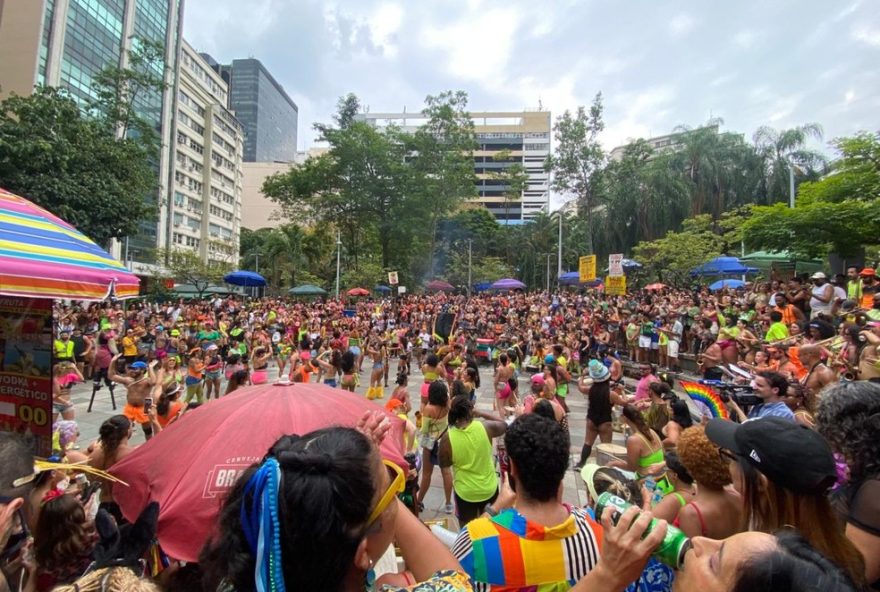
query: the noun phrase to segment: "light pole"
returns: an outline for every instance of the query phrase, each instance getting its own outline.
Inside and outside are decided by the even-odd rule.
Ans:
[[[563,214],[561,207],[558,211],[559,220],[558,239],[558,256],[557,277],[561,276],[562,272],[562,248],[563,228],[562,224]]]
[[[553,253],[547,253],[546,260],[546,291],[549,292],[550,280],[549,282],[550,266],[550,258],[552,254]]]
[[[472,239],[468,239],[468,279],[467,292],[469,298],[471,294],[472,280]]]
[[[791,162],[787,161],[789,172],[789,189],[790,193],[789,200],[789,205],[792,210],[795,206],[795,185],[794,168]]]
[[[336,240],[337,251],[336,281],[335,292],[337,301],[339,297],[340,281],[340,275],[341,253],[341,232],[337,229],[337,242]]]

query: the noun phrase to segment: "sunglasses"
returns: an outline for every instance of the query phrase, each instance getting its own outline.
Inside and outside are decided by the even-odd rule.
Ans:
[[[397,496],[404,491],[405,486],[406,476],[403,470],[393,462],[384,459],[382,464],[396,474],[390,484],[371,513],[365,526],[369,528],[388,507]]]

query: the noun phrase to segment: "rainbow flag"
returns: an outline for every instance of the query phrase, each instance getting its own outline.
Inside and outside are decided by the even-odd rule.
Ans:
[[[679,381],[682,387],[692,400],[702,402],[709,410],[714,418],[730,419],[728,410],[717,391],[706,385],[693,382],[683,381]]]

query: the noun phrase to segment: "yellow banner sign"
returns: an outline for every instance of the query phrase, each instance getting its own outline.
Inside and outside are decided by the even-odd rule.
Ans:
[[[596,255],[591,255],[589,256],[583,256],[579,258],[579,281],[582,283],[595,280],[596,278]]]
[[[626,276],[621,276],[617,277],[611,276],[607,276],[605,282],[605,291],[606,295],[626,295]]]

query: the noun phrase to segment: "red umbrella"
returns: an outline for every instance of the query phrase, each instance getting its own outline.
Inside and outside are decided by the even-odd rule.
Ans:
[[[666,288],[667,286],[665,284],[661,283],[653,283],[646,286],[645,285],[645,290],[652,291],[658,291]]]
[[[356,287],[348,290],[347,294],[350,296],[367,296],[371,293],[364,288]]]
[[[426,284],[426,289],[430,291],[450,291],[450,292],[455,290],[454,286],[442,280],[434,280]]]
[[[211,532],[224,497],[241,473],[251,464],[259,461],[278,438],[286,434],[303,434],[327,426],[355,426],[365,411],[381,409],[378,405],[347,391],[318,384],[294,384],[290,385],[262,385],[243,388],[226,397],[184,414],[180,419],[112,467],[111,472],[127,483],[128,487],[117,484],[113,493],[125,517],[132,522],[151,500],[160,503],[158,538],[164,550],[172,557],[187,561],[197,561],[200,550]],[[393,428],[381,447],[383,457],[406,467],[400,448],[404,422],[388,413]]]

